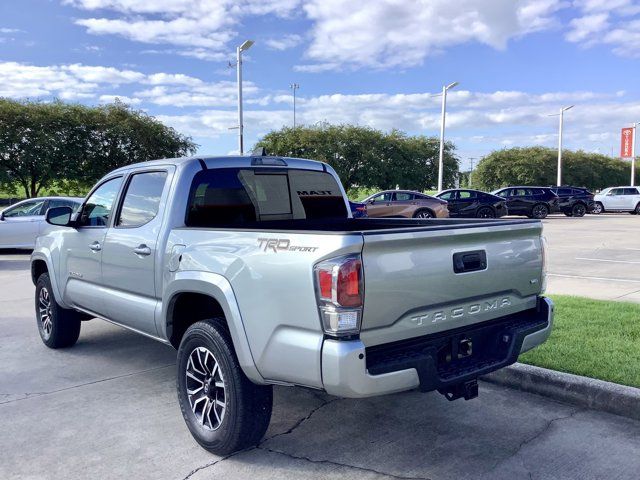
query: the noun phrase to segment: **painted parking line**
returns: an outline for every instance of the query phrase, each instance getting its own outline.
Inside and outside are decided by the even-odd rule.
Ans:
[[[577,257],[574,259],[579,260],[593,261],[600,262],[618,263],[629,264],[640,264],[640,261],[633,261],[615,260],[605,259],[591,258],[581,257]]]
[[[570,275],[564,274],[557,274],[549,273],[548,276],[567,278],[583,279],[590,280],[609,281],[631,283],[636,283],[640,284],[640,280],[625,279],[615,278],[602,277],[588,276]]]

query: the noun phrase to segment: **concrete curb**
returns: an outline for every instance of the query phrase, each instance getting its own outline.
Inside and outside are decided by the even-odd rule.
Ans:
[[[599,380],[518,363],[482,377],[484,381],[549,397],[555,400],[640,420],[640,389]]]

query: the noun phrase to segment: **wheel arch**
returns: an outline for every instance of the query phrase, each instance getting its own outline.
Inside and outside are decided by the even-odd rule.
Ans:
[[[433,217],[433,218],[437,218],[437,216],[434,210],[431,208],[424,206],[422,206],[417,209],[414,212],[412,216],[414,218],[416,218],[419,213],[423,211],[427,211],[430,212]]]
[[[229,282],[223,276],[208,272],[179,272],[165,290],[160,324],[158,330],[174,347],[178,347],[183,334],[189,326],[197,321],[215,317],[224,317],[239,362],[245,374],[254,382],[264,384],[264,379],[258,371],[253,357],[235,295]],[[189,318],[182,320],[183,315],[189,315]]]

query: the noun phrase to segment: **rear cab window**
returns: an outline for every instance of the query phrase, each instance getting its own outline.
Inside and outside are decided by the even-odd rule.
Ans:
[[[253,168],[224,168],[199,171],[193,179],[187,208],[186,225],[192,227],[205,227],[240,226],[251,223],[272,220],[286,220],[344,218],[348,217],[347,208],[338,183],[332,175],[326,172],[309,170]]]

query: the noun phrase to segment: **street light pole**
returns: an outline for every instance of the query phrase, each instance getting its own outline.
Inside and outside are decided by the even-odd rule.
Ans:
[[[440,142],[439,160],[438,169],[438,191],[442,191],[443,187],[443,180],[444,158],[444,141],[445,129],[446,107],[446,101],[447,91],[455,87],[459,82],[455,82],[448,85],[442,87],[442,100],[441,119]]]
[[[243,110],[242,87],[242,52],[247,50],[252,46],[254,42],[250,40],[247,40],[241,45],[237,47],[237,60],[236,58],[237,71],[238,104],[238,140],[239,154],[243,155],[244,151],[243,136]]]
[[[561,108],[559,114],[559,127],[558,150],[558,157],[557,176],[557,180],[556,182],[557,186],[561,186],[562,172],[562,154],[563,132],[563,120],[564,112],[574,107],[574,105],[569,106]],[[550,116],[556,116],[555,115]]]
[[[295,131],[296,125],[296,90],[299,89],[300,85],[296,83],[292,83],[291,85],[290,83],[290,87],[293,91],[293,128]]]

